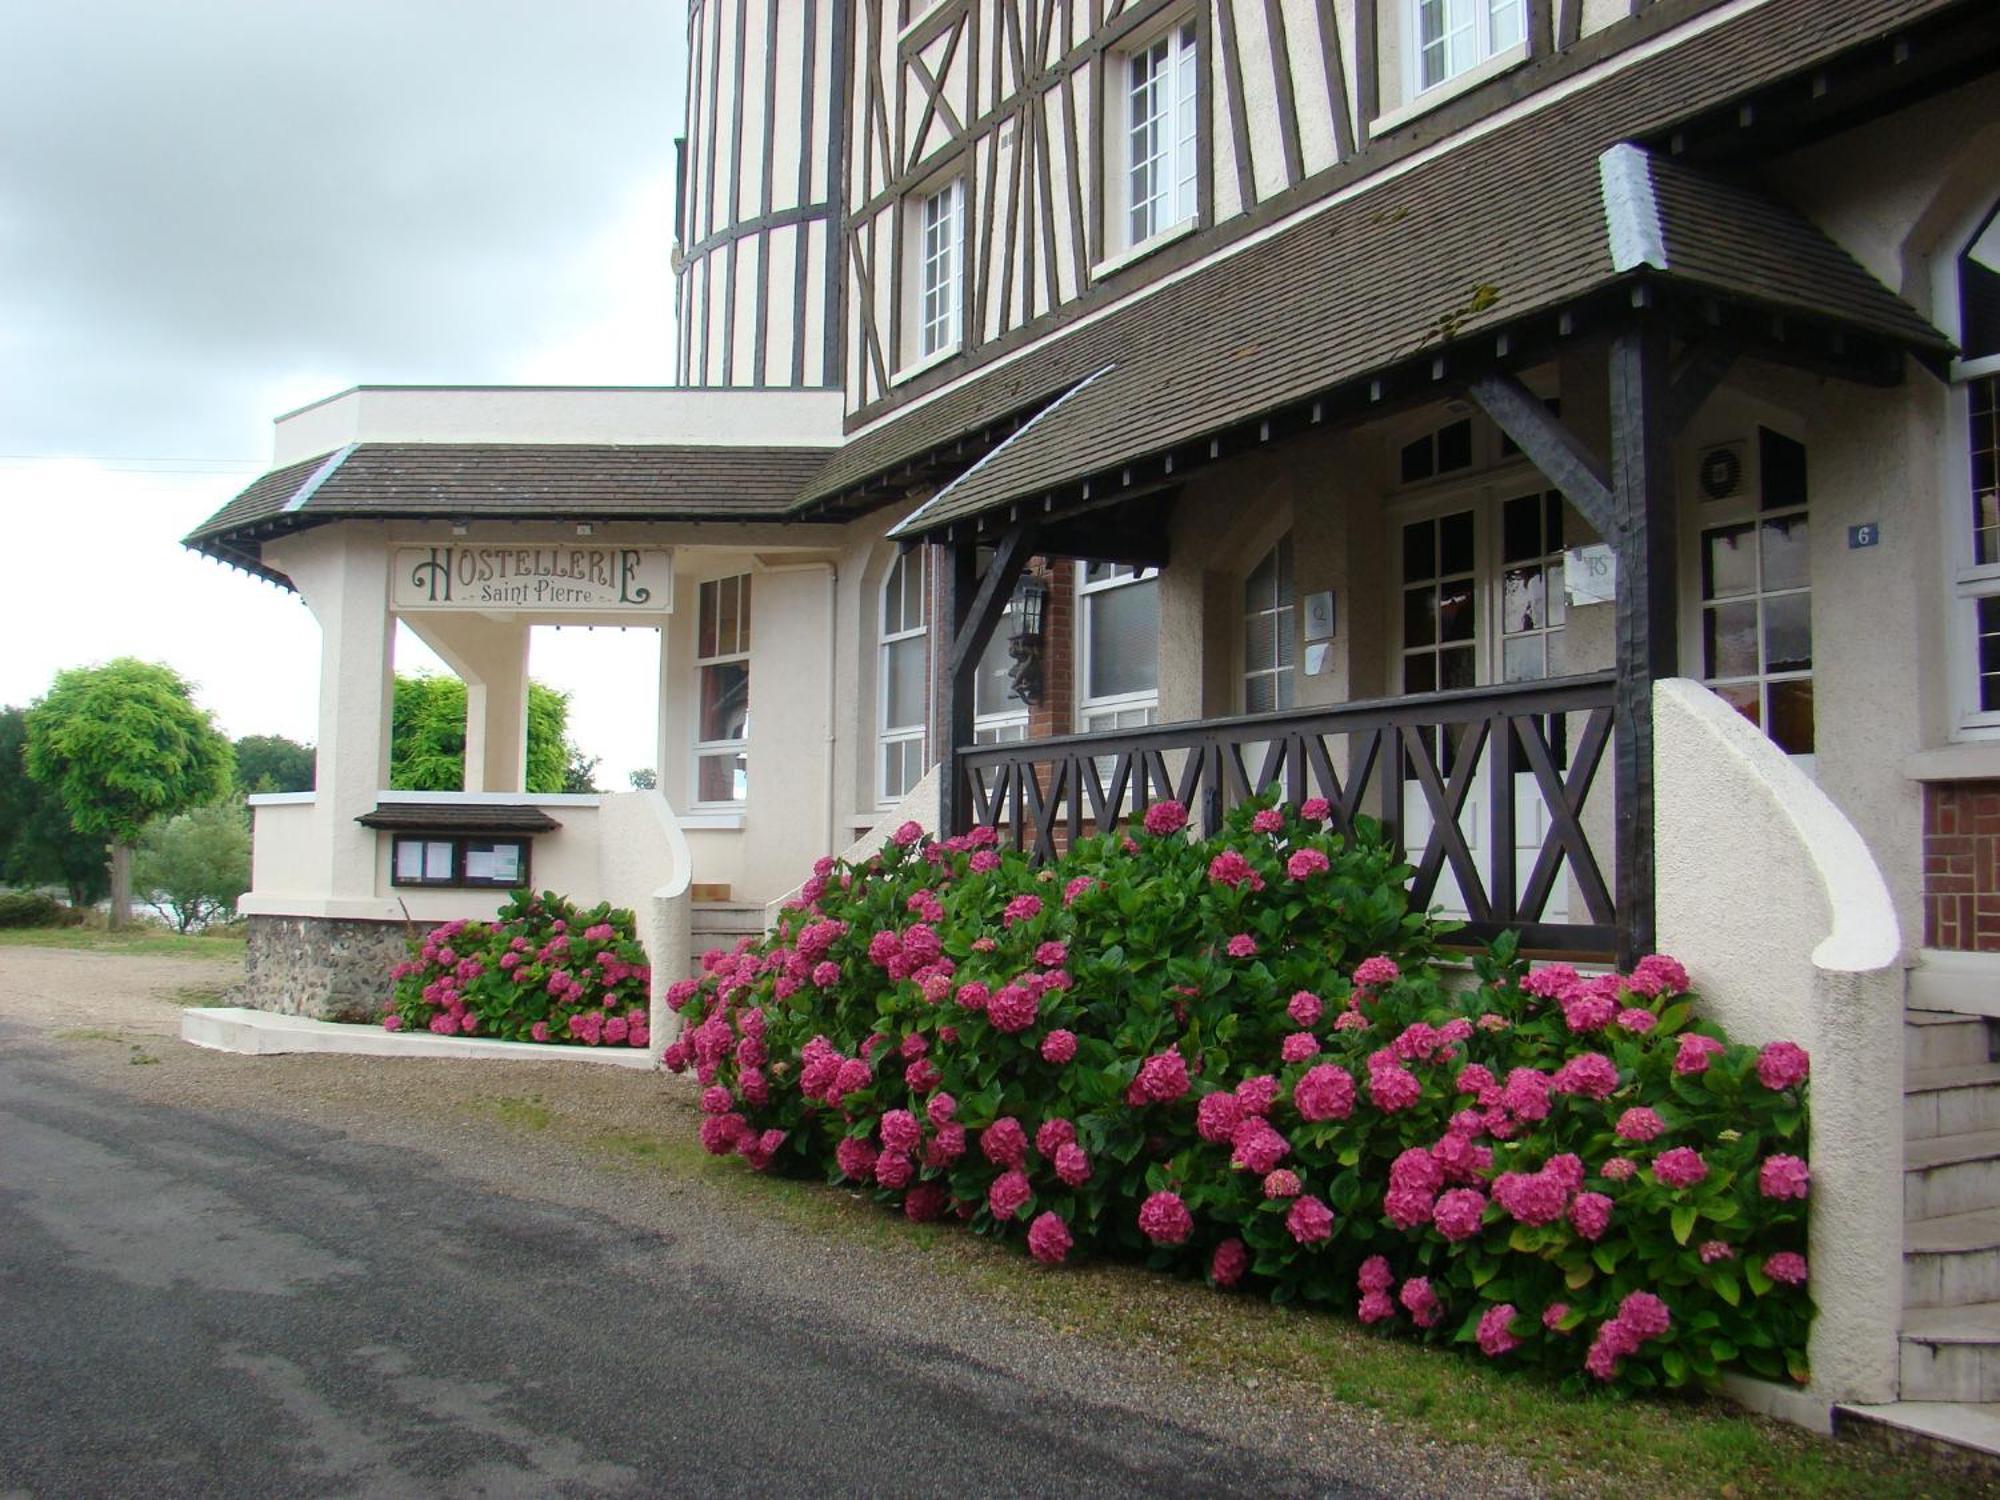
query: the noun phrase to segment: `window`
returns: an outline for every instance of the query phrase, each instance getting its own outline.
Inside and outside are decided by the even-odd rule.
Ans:
[[[708,805],[745,802],[747,794],[747,755],[751,577],[745,574],[702,582],[699,589],[697,652],[697,713],[695,803]]]
[[[1401,691],[1410,694],[1474,687],[1479,682],[1479,646],[1475,511],[1466,508],[1402,526],[1402,606]]]
[[[1249,575],[1244,587],[1244,711],[1252,714],[1294,707],[1295,612],[1291,539],[1288,533],[1266,554]]]
[[[1500,644],[1502,681],[1512,683],[1538,680],[1561,673],[1561,634],[1566,618],[1563,501],[1559,491],[1522,494],[1503,501],[1501,508]]]
[[[1815,750],[1806,453],[1802,445],[1771,430],[1759,428],[1760,494],[1737,503],[1734,514],[1704,517],[1700,537],[1700,662],[1704,683],[1764,730],[1787,754],[1810,755]]]
[[[1952,517],[1956,566],[1954,609],[1960,724],[1985,731],[2000,726],[2000,205],[1995,206],[1964,244],[1955,261],[1956,318],[1961,356],[1953,368],[1955,391],[1965,425],[1964,487],[1946,486],[1955,506],[1965,507]]]
[[[923,199],[920,212],[921,242],[919,246],[921,298],[918,338],[918,356],[925,359],[956,348],[961,338],[961,295],[963,252],[963,179],[955,179]]]
[[[514,889],[529,884],[529,843],[526,839],[420,835],[396,837],[393,847],[391,879],[394,886],[480,887]]]
[[[1464,74],[1493,56],[1525,42],[1525,0],[1410,0],[1411,96],[1415,96]]]
[[[926,725],[928,710],[928,599],[924,551],[915,548],[899,556],[884,581],[881,600],[879,698],[881,708],[878,735],[880,770],[878,793],[882,803],[892,803],[904,796],[922,777],[926,764]]]
[[[1080,605],[1081,675],[1080,728],[1085,732],[1137,727],[1156,722],[1158,699],[1159,586],[1157,570],[1095,563],[1085,566],[1079,584]]]
[[[1136,246],[1195,217],[1197,196],[1197,53],[1195,24],[1189,20],[1128,55],[1126,75],[1126,168],[1127,202],[1126,244]]]
[[[1441,427],[1404,445],[1400,457],[1400,483],[1414,484],[1447,474],[1472,469],[1474,462],[1473,426],[1470,418],[1464,418]]]

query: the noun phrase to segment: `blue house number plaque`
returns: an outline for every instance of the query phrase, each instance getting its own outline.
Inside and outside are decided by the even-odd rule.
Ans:
[[[1850,550],[1873,547],[1880,542],[1880,522],[1850,525],[1847,530],[1847,544]]]

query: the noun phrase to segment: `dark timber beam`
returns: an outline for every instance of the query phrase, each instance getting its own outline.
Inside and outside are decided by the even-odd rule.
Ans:
[[[1677,437],[1720,385],[1735,363],[1736,355],[1734,350],[1718,343],[1704,342],[1690,350],[1673,376],[1667,397],[1666,431],[1669,437]]]
[[[1469,394],[1547,479],[1554,484],[1601,537],[1611,539],[1616,533],[1612,482],[1599,459],[1541,400],[1515,377],[1502,371],[1476,377],[1468,386]]]
[[[950,837],[971,827],[972,806],[969,786],[958,757],[959,748],[973,743],[975,678],[980,657],[990,641],[1033,551],[1034,527],[1019,522],[1001,535],[983,576],[977,570],[978,543],[970,536],[933,549],[940,586],[939,614],[948,632],[938,677],[942,743],[939,756],[943,767],[940,813],[941,832]]]
[[[1615,754],[1616,902],[1620,919],[1620,962],[1628,964],[1652,950],[1656,939],[1653,684],[1678,672],[1675,514],[1671,462],[1671,388],[1668,374],[1666,329],[1658,320],[1642,316],[1613,337],[1608,358],[1614,528],[1606,534],[1616,547],[1616,683],[1613,713]]]

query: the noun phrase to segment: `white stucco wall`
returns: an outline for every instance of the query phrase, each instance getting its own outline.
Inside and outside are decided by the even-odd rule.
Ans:
[[[1657,908],[1660,949],[1685,961],[1705,1013],[1742,1043],[1795,1040],[1812,1055],[1810,1160],[1813,1184],[1809,1253],[1817,1315],[1810,1346],[1814,1392],[1828,1400],[1877,1401],[1895,1399],[1902,1282],[1902,939],[1887,888],[1859,834],[1825,795],[1761,734],[1713,694],[1683,678],[1656,687]]]

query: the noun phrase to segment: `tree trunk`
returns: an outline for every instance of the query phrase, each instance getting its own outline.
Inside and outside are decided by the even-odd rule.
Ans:
[[[111,847],[109,868],[110,890],[110,905],[108,925],[113,930],[129,925],[132,915],[132,893],[131,878],[132,846],[115,842]]]

